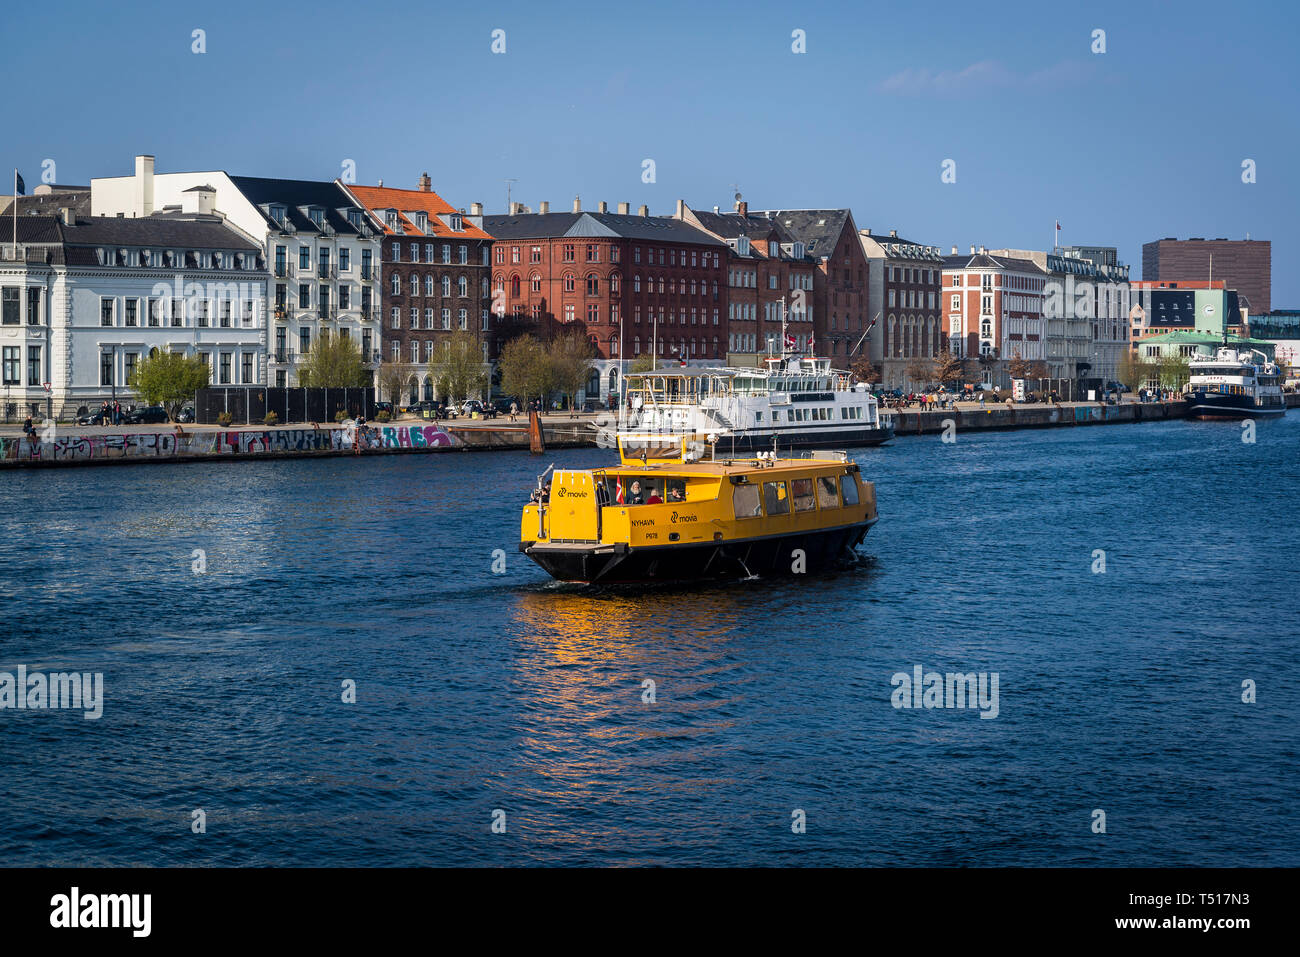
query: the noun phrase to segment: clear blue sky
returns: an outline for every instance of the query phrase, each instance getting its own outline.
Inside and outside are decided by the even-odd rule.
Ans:
[[[668,214],[679,197],[696,207],[729,206],[736,182],[752,208],[851,207],[859,224],[939,245],[1045,248],[1058,218],[1065,244],[1117,245],[1139,276],[1141,243],[1166,236],[1272,239],[1274,308],[1300,307],[1299,169],[1300,3],[924,3],[496,3],[477,9],[439,2],[114,4],[82,1],[7,8],[0,72],[6,90],[4,166],[18,166],[30,189],[40,182],[43,159],[54,159],[60,183],[128,173],[135,153],[155,153],[159,171],[216,168],[239,174],[328,179],[354,159],[359,183],[413,186],[423,170],[450,202],[504,210],[506,177],[516,178],[514,199],[566,210],[577,193],[586,207],[623,201]],[[491,31],[506,30],[506,54],[491,53]],[[806,30],[807,53],[790,51],[794,29]],[[191,53],[194,29],[206,30],[206,54]],[[1257,163],[1257,183],[1242,184],[1241,162]],[[1106,53],[1092,53],[1092,30],[1106,30]],[[941,183],[943,160],[955,160],[957,183]],[[642,160],[656,161],[657,182],[642,183]]]

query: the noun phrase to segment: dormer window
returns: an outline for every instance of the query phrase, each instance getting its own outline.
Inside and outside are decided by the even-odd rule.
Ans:
[[[311,222],[318,227],[324,226],[324,209],[317,207],[311,207],[308,212]]]
[[[456,232],[463,231],[463,225],[461,213],[453,213],[449,215],[450,229]]]
[[[805,255],[805,248],[803,242],[795,242],[793,245],[793,256],[797,259],[802,259]]]
[[[750,254],[750,248],[749,237],[742,235],[737,238],[736,243],[736,248],[738,255],[747,256]]]
[[[361,221],[360,210],[350,208],[346,210],[346,217],[349,224],[355,228],[360,226]]]
[[[280,205],[273,205],[269,207],[269,214],[272,220],[278,225],[283,227],[285,223],[286,211],[285,207]]]
[[[772,258],[780,258],[780,246],[778,241],[774,240],[769,240],[768,245],[768,255]]]

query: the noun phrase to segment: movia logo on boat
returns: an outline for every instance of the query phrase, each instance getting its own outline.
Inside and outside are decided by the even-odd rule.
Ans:
[[[558,490],[558,498],[570,497],[583,498],[588,496],[587,490],[583,489],[576,489],[564,486],[561,486]]]
[[[679,522],[687,523],[700,521],[699,520],[698,516],[680,514],[674,510],[671,514],[670,522],[675,524]]]

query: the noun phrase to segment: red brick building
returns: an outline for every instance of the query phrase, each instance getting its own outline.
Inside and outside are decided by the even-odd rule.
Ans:
[[[697,211],[679,202],[675,217],[699,228],[727,244],[727,324],[726,351],[731,364],[757,364],[763,354],[782,355],[782,333],[794,340],[794,350],[801,352],[817,347],[812,335],[815,327],[815,293],[817,266],[800,241],[774,219],[749,213],[745,202],[737,201],[734,213]]]
[[[868,314],[869,267],[851,211],[847,209],[822,209],[818,210],[771,210],[758,213],[777,222],[799,241],[817,265],[813,299],[813,324],[817,355],[834,359],[837,367],[847,366],[850,351],[866,331],[871,318]],[[881,328],[878,322],[859,353],[870,347],[872,356],[878,354]]]
[[[383,235],[380,264],[381,378],[383,364],[399,364],[408,375],[405,400],[434,399],[435,386],[427,369],[436,349],[458,331],[468,332],[478,340],[486,363],[495,358],[495,344],[491,334],[489,279],[492,237],[482,229],[481,207],[474,203],[469,214],[452,206],[431,189],[429,177],[424,173],[416,190],[341,184],[369,212]]]
[[[621,391],[621,364],[653,350],[662,359],[706,364],[723,360],[727,344],[725,244],[697,227],[671,217],[651,217],[644,205],[635,216],[624,203],[612,214],[602,202],[596,211],[583,211],[577,199],[571,212],[551,213],[544,202],[537,213],[516,211],[511,215],[485,217],[484,227],[494,238],[492,280],[494,321],[513,332],[534,331],[543,336],[576,329],[593,343],[598,354],[587,396],[604,398]]]

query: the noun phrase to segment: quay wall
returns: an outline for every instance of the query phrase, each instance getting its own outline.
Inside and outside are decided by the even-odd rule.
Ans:
[[[1002,430],[1028,428],[1061,427],[1155,421],[1183,418],[1188,408],[1183,401],[1164,403],[1130,403],[1122,405],[1077,404],[1054,406],[998,406],[991,404],[986,409],[936,410],[923,411],[915,409],[895,410],[881,414],[890,416],[897,436],[942,433],[948,420],[954,422],[957,430]]]

